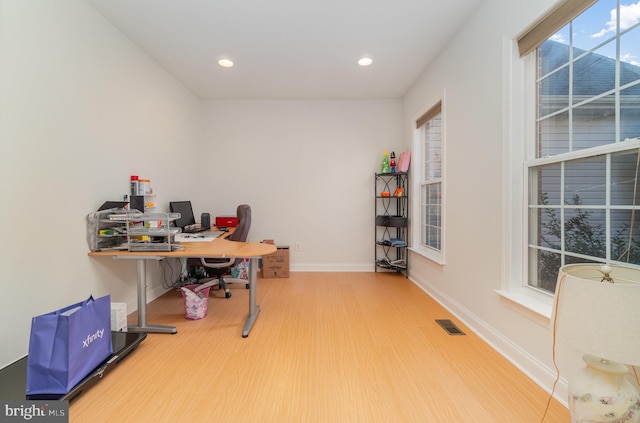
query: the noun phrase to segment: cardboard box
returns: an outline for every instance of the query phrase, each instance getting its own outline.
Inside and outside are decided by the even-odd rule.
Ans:
[[[289,278],[289,246],[277,246],[277,251],[262,258],[262,266],[263,278]]]

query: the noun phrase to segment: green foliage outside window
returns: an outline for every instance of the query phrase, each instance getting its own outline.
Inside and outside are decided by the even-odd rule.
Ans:
[[[564,222],[565,264],[600,261],[605,263],[607,246],[606,237],[606,227],[602,224],[596,223],[591,217],[593,212],[588,209],[580,208],[581,204],[580,197],[576,194],[567,205],[576,206],[577,214]],[[541,245],[546,245],[555,252],[541,251],[538,272],[540,283],[539,287],[554,293],[558,272],[561,265],[561,244],[563,225],[560,217],[556,209],[544,208],[545,217],[541,223],[543,229],[540,235],[541,239]],[[625,223],[618,227],[611,238],[610,246],[612,260],[632,264],[640,264],[640,242],[629,238],[630,225]],[[592,259],[586,259],[569,255],[565,252],[571,252],[586,256],[594,257]],[[548,205],[548,197],[545,192],[540,200],[543,205]]]

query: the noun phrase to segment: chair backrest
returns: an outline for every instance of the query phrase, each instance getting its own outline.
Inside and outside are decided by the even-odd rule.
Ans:
[[[232,241],[246,242],[251,224],[251,207],[246,204],[242,204],[237,207],[237,211],[238,225],[233,233],[227,238]]]

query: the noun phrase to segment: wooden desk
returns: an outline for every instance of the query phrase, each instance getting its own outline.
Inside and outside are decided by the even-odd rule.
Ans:
[[[118,251],[110,251],[90,252],[88,256],[97,257],[106,256],[115,259],[137,260],[137,289],[138,311],[138,325],[130,325],[127,329],[132,332],[159,333],[177,333],[177,328],[172,326],[154,325],[147,324],[146,319],[146,260],[161,260],[165,258],[185,258],[190,257],[201,258],[249,258],[249,315],[243,329],[242,336],[247,337],[260,309],[256,302],[256,293],[258,258],[276,252],[275,245],[252,242],[241,242],[227,241],[224,234],[210,242],[180,243],[184,248],[174,251],[140,252]]]

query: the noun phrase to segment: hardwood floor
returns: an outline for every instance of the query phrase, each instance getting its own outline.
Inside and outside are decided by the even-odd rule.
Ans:
[[[449,422],[540,422],[548,400],[548,394],[476,336],[409,280],[392,273],[293,273],[289,279],[260,279],[258,283],[258,303],[262,309],[248,338],[241,338],[241,332],[248,310],[248,291],[242,286],[233,286],[231,299],[225,299],[220,289],[211,291],[207,318],[194,321],[185,320],[181,293],[173,290],[148,305],[148,323],[178,326],[177,335],[150,334],[137,350],[98,384],[70,405],[70,422]],[[554,400],[544,422],[569,422],[568,410]],[[453,319],[466,336],[449,336],[434,320]]]

